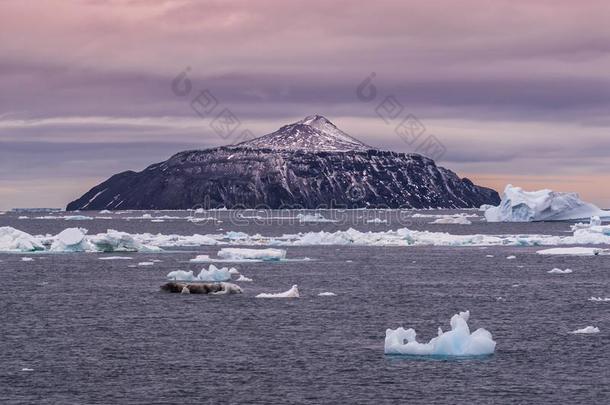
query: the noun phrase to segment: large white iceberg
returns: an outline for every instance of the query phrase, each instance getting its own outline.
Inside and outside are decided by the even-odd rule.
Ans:
[[[27,233],[8,226],[0,227],[0,251],[11,252],[18,252],[41,251],[46,249],[39,240],[33,236]]]
[[[256,249],[234,248],[222,248],[218,253],[218,257],[224,260],[231,261],[257,260],[270,261],[277,261],[285,259],[286,251],[281,249]]]
[[[518,222],[551,221],[581,219],[596,216],[602,217],[610,215],[610,211],[604,211],[592,204],[582,201],[577,193],[556,192],[546,189],[528,192],[519,187],[515,187],[509,184],[505,189],[499,206],[488,208],[485,212],[486,222]]]
[[[128,233],[111,230],[109,229],[106,233],[94,235],[89,237],[88,240],[94,247],[96,251],[105,252],[123,252],[127,251],[138,252],[157,252],[161,250],[159,247],[146,245],[140,242],[133,236]]]
[[[485,329],[481,328],[471,333],[467,322],[471,312],[465,311],[453,316],[450,321],[451,331],[445,332],[439,327],[438,332],[438,336],[432,339],[427,343],[419,343],[416,339],[416,333],[414,329],[410,328],[406,330],[401,327],[395,330],[387,329],[386,333],[384,350],[386,354],[413,355],[438,356],[472,356],[493,354],[495,349],[496,343],[492,338],[491,333]]]
[[[284,292],[278,293],[263,293],[257,294],[255,298],[298,298],[300,297],[298,287],[297,285],[293,285],[290,289]]]

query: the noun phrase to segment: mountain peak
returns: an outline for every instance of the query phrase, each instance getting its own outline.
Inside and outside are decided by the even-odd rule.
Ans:
[[[321,115],[316,114],[308,116],[301,120],[284,126],[272,133],[247,141],[237,144],[236,146],[282,150],[305,150],[314,152],[327,151],[364,151],[372,148],[367,145],[350,136],[336,127],[331,121]]]

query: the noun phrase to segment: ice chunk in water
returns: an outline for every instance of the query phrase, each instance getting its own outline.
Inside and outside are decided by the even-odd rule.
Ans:
[[[8,226],[0,227],[0,251],[19,252],[36,251],[45,250],[44,246],[33,236],[27,233]]]
[[[590,334],[599,333],[600,331],[601,330],[597,327],[591,326],[587,326],[587,327],[570,332],[570,333],[575,334]]]
[[[234,261],[251,260],[277,261],[285,259],[286,251],[281,249],[255,249],[233,248],[222,248],[218,253],[218,257],[225,260],[236,260]]]
[[[298,298],[300,297],[298,287],[297,285],[293,285],[289,290],[281,293],[261,293],[256,296],[256,298]]]
[[[467,323],[470,313],[466,311],[453,316],[450,321],[451,331],[443,332],[440,327],[438,331],[438,336],[432,339],[427,343],[419,343],[416,339],[416,333],[414,329],[410,328],[406,330],[401,327],[395,330],[389,329],[386,330],[385,346],[385,354],[420,355],[445,356],[469,356],[494,354],[496,343],[492,338],[492,334],[485,329],[481,328],[471,333]]]
[[[51,246],[50,250],[56,252],[81,252],[89,250],[89,245],[85,239],[87,231],[86,229],[78,228],[67,228],[55,236],[54,240]]]

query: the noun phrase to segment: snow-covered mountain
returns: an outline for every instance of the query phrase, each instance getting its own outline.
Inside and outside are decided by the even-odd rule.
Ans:
[[[260,137],[255,139],[237,144],[236,146],[262,149],[265,148],[276,150],[301,150],[315,152],[328,151],[326,152],[349,151],[365,151],[372,148],[338,129],[334,124],[324,117],[319,115],[311,115],[297,122],[283,126],[275,132]]]
[[[500,198],[496,191],[475,185],[468,179],[459,177],[452,171],[436,166],[433,160],[417,154],[408,154],[374,149],[344,133],[323,116],[315,115],[282,127],[276,132],[235,145],[177,153],[166,161],[152,165],[141,172],[126,171],[113,176],[68,205],[67,210],[138,209],[189,209],[194,207],[217,208],[333,208],[387,207],[392,208],[459,208],[478,207],[483,204],[499,204]]]

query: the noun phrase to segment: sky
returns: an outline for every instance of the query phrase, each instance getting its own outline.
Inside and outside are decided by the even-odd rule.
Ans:
[[[19,207],[62,207],[113,174],[126,170],[141,170],[184,149],[201,149],[237,142],[247,136],[260,136],[311,114],[322,114],[344,131],[374,147],[402,152],[417,152],[421,140],[434,139],[444,152],[436,156],[438,164],[501,192],[508,183],[530,189],[547,188],[579,192],[584,199],[610,208],[610,2],[547,0],[376,1],[182,0],[0,0],[0,209]],[[399,136],[395,128],[405,119],[415,119],[423,134],[415,141]],[[218,114],[230,114],[239,125],[230,135],[213,125]]]

